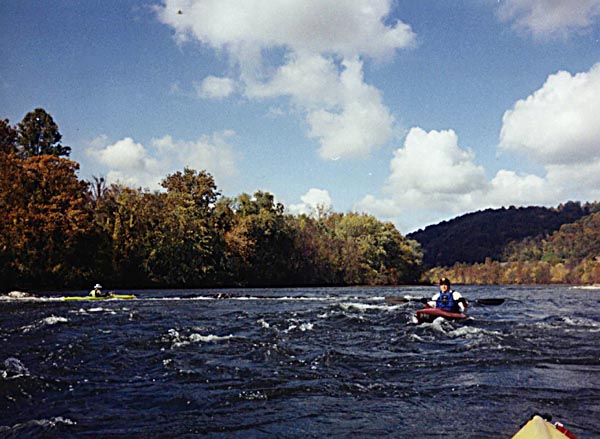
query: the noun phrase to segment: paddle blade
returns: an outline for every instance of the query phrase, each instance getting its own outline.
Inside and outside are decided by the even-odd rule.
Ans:
[[[484,305],[494,306],[503,304],[506,300],[502,298],[486,298],[484,299],[477,299],[476,302],[477,304]]]
[[[387,305],[395,305],[402,304],[406,303],[410,301],[408,298],[396,296],[386,296],[385,299]]]

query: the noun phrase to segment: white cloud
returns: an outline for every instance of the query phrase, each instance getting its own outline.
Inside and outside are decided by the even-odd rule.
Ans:
[[[553,191],[548,191],[548,184],[547,180],[538,176],[530,174],[526,175],[519,175],[513,171],[503,170],[499,170],[491,181],[491,186],[488,192],[486,192],[484,198],[490,207],[499,207],[513,205],[548,204],[552,204],[562,199],[562,193],[558,187]]]
[[[309,136],[318,138],[321,144],[320,155],[326,159],[333,159],[339,157],[358,157],[367,155],[376,148],[384,144],[391,138],[394,120],[387,108],[383,105],[379,91],[375,88],[364,83],[362,72],[362,63],[357,60],[343,62],[345,68],[340,77],[340,102],[339,109],[324,108],[310,112],[307,118],[310,128]]]
[[[367,155],[390,139],[394,121],[378,90],[363,81],[363,58],[381,59],[392,56],[396,50],[412,46],[416,37],[408,25],[397,20],[391,23],[386,22],[392,6],[392,0],[355,0],[340,2],[336,0],[278,0],[268,1],[250,0],[243,2],[231,0],[166,0],[162,6],[156,8],[159,19],[173,28],[179,41],[195,40],[227,54],[239,70],[239,82],[245,95],[251,99],[287,96],[305,117],[308,125],[307,135],[319,141],[321,158],[359,157]],[[282,53],[283,57],[268,56],[274,52]]]
[[[585,163],[580,163],[576,165],[551,165],[547,166],[547,174],[548,186],[565,194],[564,198],[573,200],[577,199],[584,200],[595,201],[600,201],[600,159],[595,159]]]
[[[174,140],[170,135],[151,140],[150,149],[128,137],[110,145],[106,136],[101,136],[90,143],[86,151],[87,155],[97,160],[104,166],[108,182],[119,182],[126,185],[135,187],[140,186],[154,190],[161,188],[160,181],[168,175],[187,167],[197,170],[205,170],[213,175],[219,185],[220,178],[224,180],[236,174],[235,153],[226,140],[235,133],[229,131],[225,131],[208,136],[203,136],[195,141]]]
[[[565,36],[571,32],[591,27],[600,15],[600,0],[504,0],[498,10],[500,18],[505,21],[512,21],[517,29],[526,31],[537,37],[552,36]]]
[[[212,174],[218,182],[221,178],[223,180],[236,174],[235,153],[226,140],[236,134],[232,131],[222,131],[209,136],[202,136],[196,141],[175,140],[169,135],[156,139],[152,139],[152,144],[157,150],[158,154],[164,161],[170,162],[170,169],[179,169],[185,166],[198,170],[206,170]]]
[[[381,199],[368,194],[354,208],[394,221],[399,227],[409,229],[451,218],[462,212],[513,205],[555,205],[568,199],[600,200],[600,62],[587,71],[573,75],[563,71],[550,75],[544,85],[527,98],[516,102],[512,109],[505,112],[498,147],[506,153],[524,154],[544,169],[544,175],[520,174],[510,170],[500,170],[489,181],[485,176],[482,168],[475,165],[473,153],[459,146],[456,134],[452,131],[425,131],[419,128],[411,128],[402,147],[395,152],[390,165],[391,173],[382,192],[388,196]]]
[[[415,127],[410,130],[406,138],[404,147],[396,151],[391,162],[391,174],[389,178],[387,191],[393,193],[408,194],[412,192],[428,196],[455,196],[471,192],[484,186],[486,182],[483,168],[474,164],[472,152],[459,148],[457,135],[451,130],[425,132],[422,128]]]
[[[382,101],[380,92],[376,88],[365,83],[363,79],[363,63],[357,58],[342,61],[340,72],[334,60],[318,55],[297,55],[289,58],[288,63],[278,68],[269,82],[255,83],[248,85],[247,96],[259,98],[281,96],[289,96],[295,106],[299,107],[305,114],[309,129],[308,135],[319,140],[321,157],[327,159],[365,156],[388,141],[392,136],[394,120]]]
[[[326,211],[332,209],[332,201],[328,191],[323,189],[311,188],[307,193],[300,197],[302,202],[302,203],[288,206],[287,209],[293,214],[317,215],[320,210]]]
[[[279,66],[271,76],[269,81],[247,83],[246,95],[251,98],[265,98],[281,96],[289,96],[294,104],[307,109],[319,108],[325,105],[335,106],[339,103],[341,90],[338,69],[333,60],[318,54],[299,54],[295,53],[288,56],[285,64]]]
[[[155,178],[160,172],[161,166],[160,161],[150,155],[147,149],[141,144],[135,142],[132,138],[127,137],[112,144],[107,144],[108,140],[106,136],[100,136],[91,143],[86,151],[87,155],[93,158],[102,164],[107,169],[106,174],[106,178],[108,182],[119,182],[126,185],[134,187],[140,186],[153,189],[157,189],[159,179]]]
[[[482,167],[475,164],[473,153],[459,146],[457,135],[452,130],[427,132],[415,126],[409,132],[402,147],[395,152],[390,164],[391,173],[382,192],[388,196],[380,199],[370,193],[353,206],[355,210],[370,213],[380,218],[394,222],[402,231],[411,231],[423,225],[450,219],[461,213],[492,207],[496,208],[513,204],[520,205],[552,202],[557,197],[557,192],[548,192],[546,180],[534,175],[519,175],[512,171],[500,170],[493,179],[488,180]]]
[[[587,161],[600,158],[600,62],[587,72],[574,75],[562,71],[548,77],[543,87],[525,99],[517,102],[512,109],[504,114],[500,138],[500,148],[513,152],[525,153],[544,165],[589,162]]]
[[[110,168],[122,171],[141,172],[152,172],[158,167],[158,162],[153,158],[149,156],[147,151],[142,144],[135,142],[131,137],[127,137],[115,143],[96,150],[90,150],[90,153],[98,159],[103,164]],[[97,138],[96,145],[100,141]]]
[[[174,29],[180,42],[195,39],[214,48],[226,51],[242,59],[242,53],[257,53],[262,49],[281,47],[296,51],[306,51],[314,53],[334,53],[347,57],[362,55],[377,57],[389,56],[397,49],[413,44],[414,34],[408,25],[398,20],[389,25],[384,23],[392,4],[392,0],[350,0],[341,2],[337,0],[248,0],[241,2],[237,0],[165,0],[162,5],[156,8],[159,19]]]
[[[229,78],[224,78],[212,76],[207,76],[201,83],[196,86],[197,95],[202,98],[219,99],[227,97],[233,93],[235,89],[235,84],[233,80]]]

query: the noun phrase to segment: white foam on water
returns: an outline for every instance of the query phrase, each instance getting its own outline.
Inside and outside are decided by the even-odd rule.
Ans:
[[[63,302],[63,297],[37,297],[33,296],[21,297],[15,297],[7,295],[0,295],[0,301],[13,302]]]
[[[4,379],[14,379],[25,376],[30,376],[30,372],[23,364],[20,360],[14,357],[9,357],[4,361],[3,365],[4,369],[1,371],[0,376]]]
[[[100,307],[92,307],[94,308],[89,308],[88,307],[87,312],[92,313],[96,313],[105,312],[112,315],[116,315],[118,313],[112,309]]]
[[[192,342],[216,342],[228,340],[233,338],[234,336],[230,334],[231,335],[223,336],[219,336],[211,334],[207,335],[203,335],[194,333],[189,336],[189,340]]]
[[[257,322],[261,327],[265,329],[269,329],[270,328],[270,324],[263,319],[259,319]]]
[[[574,318],[567,316],[560,317],[567,325],[579,327],[583,326],[586,327],[600,328],[600,322],[591,319],[585,318]]]
[[[70,320],[64,317],[51,315],[51,316],[45,318],[31,325],[28,325],[21,328],[22,332],[26,333],[41,327],[44,326],[51,326],[60,323],[66,323]]]
[[[309,322],[299,324],[293,323],[289,324],[291,325],[283,332],[288,333],[297,329],[303,332],[309,331],[314,329],[314,324]]]
[[[76,425],[77,423],[68,418],[64,418],[59,416],[50,419],[32,420],[22,423],[16,424],[12,426],[0,426],[0,433],[9,433],[7,432],[17,433],[22,430],[24,430],[32,427],[53,428],[59,424],[72,425]]]
[[[52,315],[52,316],[44,318],[41,322],[44,324],[49,325],[54,325],[58,323],[66,323],[70,320],[64,317],[56,316]]]
[[[171,342],[171,349],[177,348],[189,345],[193,343],[214,343],[229,340],[236,337],[232,334],[225,336],[220,336],[212,334],[204,335],[197,333],[191,333],[189,336],[183,335],[176,329],[169,329],[167,335],[161,339],[167,342]]]
[[[387,311],[394,308],[387,305],[378,305],[368,304],[357,302],[346,302],[339,305],[344,311],[357,310],[362,312],[370,310],[385,310]]]
[[[222,300],[222,298],[219,298],[207,296],[196,296],[192,297],[154,297],[142,298],[138,297],[137,300],[152,301],[205,301],[218,300]]]
[[[243,391],[238,394],[238,398],[245,400],[267,400],[268,398],[267,394],[262,391],[258,390],[256,391]]]
[[[448,336],[453,338],[458,337],[464,337],[469,338],[483,334],[484,330],[479,328],[463,326],[447,333]]]
[[[437,332],[445,334],[449,333],[447,329],[453,328],[452,326],[445,318],[441,317],[436,317],[438,318],[434,319],[432,323],[426,323],[422,324],[428,326],[436,332]]]

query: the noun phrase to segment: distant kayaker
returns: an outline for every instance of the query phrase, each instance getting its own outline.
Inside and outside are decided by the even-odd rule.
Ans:
[[[102,287],[100,284],[96,284],[93,289],[93,290],[90,291],[90,296],[95,297],[105,297],[109,295],[107,294],[102,291]]]
[[[461,312],[466,312],[468,305],[468,303],[464,297],[458,292],[451,289],[451,283],[449,279],[445,277],[442,277],[439,284],[440,288],[440,292],[434,295],[427,303],[430,307],[443,309],[443,310],[456,313]]]

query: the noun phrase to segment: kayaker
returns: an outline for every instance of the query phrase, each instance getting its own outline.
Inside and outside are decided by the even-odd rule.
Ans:
[[[464,313],[467,311],[468,303],[464,297],[457,291],[451,290],[451,283],[449,279],[445,277],[442,277],[439,284],[440,292],[434,295],[427,303],[430,307],[443,309],[443,310],[456,313],[460,312]]]
[[[102,291],[102,287],[100,284],[96,284],[93,289],[93,290],[90,291],[90,296],[95,297],[106,297],[109,295]]]

